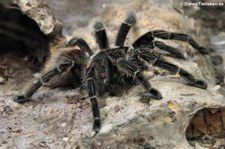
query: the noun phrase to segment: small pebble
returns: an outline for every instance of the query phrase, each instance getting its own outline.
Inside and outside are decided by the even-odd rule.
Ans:
[[[63,128],[67,126],[67,123],[61,123],[61,127],[63,127]]]
[[[65,137],[64,136],[63,141],[67,142],[68,141],[68,137]]]

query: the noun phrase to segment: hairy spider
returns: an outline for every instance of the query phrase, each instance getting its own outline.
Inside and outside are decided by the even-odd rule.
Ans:
[[[85,76],[84,82],[87,83],[87,88],[90,100],[91,100],[94,120],[93,128],[96,133],[98,133],[101,125],[100,116],[100,111],[98,105],[96,96],[101,92],[109,92],[112,88],[113,85],[119,85],[120,88],[123,85],[134,85],[136,81],[142,86],[149,96],[155,99],[160,99],[163,97],[157,89],[152,88],[148,80],[143,76],[142,71],[147,70],[146,63],[149,63],[153,65],[167,70],[172,73],[178,73],[189,85],[204,89],[206,89],[207,85],[204,81],[196,79],[195,77],[183,69],[164,60],[161,54],[154,51],[155,47],[165,51],[169,52],[172,57],[185,60],[185,58],[179,50],[167,45],[162,42],[154,40],[155,38],[170,39],[187,42],[201,54],[207,54],[208,52],[205,48],[201,47],[187,34],[170,32],[163,30],[156,30],[150,31],[140,37],[133,43],[131,47],[123,46],[128,32],[132,26],[137,22],[134,14],[130,14],[121,25],[115,42],[116,48],[109,48],[108,40],[104,26],[101,22],[95,23],[94,27],[96,40],[101,50],[91,57],[93,53],[87,43],[82,38],[74,38],[69,41],[65,49],[55,58],[53,67],[42,76],[40,80],[35,83],[24,95],[15,97],[15,102],[24,102],[30,100],[29,99],[36,90],[43,85],[51,87],[55,87],[72,85],[75,87],[81,86],[83,76]],[[76,45],[80,48],[75,48]]]

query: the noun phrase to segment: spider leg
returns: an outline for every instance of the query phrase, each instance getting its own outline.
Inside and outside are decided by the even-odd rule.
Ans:
[[[103,23],[99,22],[96,22],[94,26],[95,32],[95,37],[100,49],[102,50],[110,48],[109,47],[108,40],[107,36]]]
[[[164,30],[154,30],[153,33],[154,36],[159,38],[166,39],[171,39],[181,41],[188,42],[193,48],[197,50],[202,54],[208,54],[209,52],[208,50],[203,47],[199,46],[199,44],[190,36],[186,34],[182,33],[169,32]]]
[[[134,14],[132,13],[130,13],[125,20],[121,25],[118,33],[117,36],[116,40],[115,45],[120,47],[124,46],[124,42],[126,38],[127,34],[132,26],[136,23],[136,18]]]
[[[106,76],[104,83],[106,86],[107,87],[109,87],[112,82],[113,77],[112,79],[113,73],[113,67],[111,61],[107,58],[105,66],[105,70]]]
[[[132,64],[132,62],[128,61],[127,62],[124,58],[120,58],[116,60],[116,65],[118,69],[119,70],[128,75],[129,76],[133,77],[134,79],[138,79],[138,80],[142,86],[149,95],[151,97],[155,99],[162,99],[162,96],[159,91],[151,87],[151,84],[149,82],[143,75],[137,67]]]
[[[72,47],[76,45],[80,47],[81,50],[86,51],[88,52],[89,56],[93,55],[93,52],[88,45],[84,39],[76,37],[75,37],[71,39],[66,46],[67,47]]]
[[[14,99],[15,102],[23,103],[24,102],[29,101],[29,99],[33,94],[35,91],[39,89],[42,85],[46,83],[54,76],[58,74],[63,72],[69,68],[72,68],[74,64],[74,61],[68,61],[59,65],[42,76],[40,80],[39,80],[34,84],[32,86],[25,94],[26,95],[22,95],[18,96],[15,98]]]
[[[91,67],[87,69],[86,78],[87,76],[87,84],[88,92],[92,105],[93,116],[94,118],[93,128],[97,135],[98,131],[99,132],[101,124],[100,116],[100,112],[97,101],[96,94],[96,89],[93,76],[94,76],[95,72],[93,71],[95,70],[94,67]]]
[[[171,55],[169,56],[176,58],[185,60],[185,58],[183,54],[177,49],[173,47],[169,46],[164,43],[160,41],[152,41],[153,45],[154,48],[155,46],[162,50],[169,52]]]
[[[171,39],[181,41],[188,42],[194,49],[198,50],[199,53],[204,54],[208,54],[209,52],[209,50],[208,50],[203,47],[199,46],[199,44],[193,39],[189,35],[181,33],[170,32],[163,30],[154,30],[146,33],[135,41],[133,44],[133,47],[136,48],[141,47],[143,45],[149,44],[149,42],[153,41],[155,37],[163,39]]]
[[[143,42],[143,44],[141,40],[137,45],[134,44],[137,50],[139,47],[138,48],[139,44],[141,48],[145,48],[152,49],[155,47],[158,47],[159,49],[170,53],[169,57],[170,56],[178,59],[182,59],[185,60],[185,56],[177,49],[173,47],[169,46],[164,43],[160,41],[156,41],[154,40],[151,42]]]
[[[188,82],[188,85],[194,86],[199,88],[206,89],[207,87],[207,83],[205,81],[196,79],[195,77],[183,69],[162,59],[163,58],[158,58],[154,64],[153,65],[167,70],[171,72],[172,73],[176,73],[178,72],[181,77],[186,81]]]

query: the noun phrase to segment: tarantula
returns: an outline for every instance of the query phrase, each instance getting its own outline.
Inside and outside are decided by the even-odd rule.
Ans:
[[[207,83],[202,80],[199,80],[183,69],[166,61],[162,56],[162,55],[153,50],[156,47],[162,50],[169,52],[172,57],[185,60],[185,58],[179,50],[167,45],[162,42],[154,40],[156,38],[167,39],[171,39],[188,42],[192,47],[202,54],[206,54],[209,52],[205,48],[201,47],[187,34],[170,32],[163,30],[155,30],[147,32],[136,40],[131,47],[124,46],[124,44],[127,34],[130,29],[136,22],[136,18],[134,14],[130,14],[121,25],[115,43],[116,48],[110,48],[109,45],[105,29],[103,23],[99,22],[95,23],[94,27],[96,40],[99,46],[100,51],[93,55],[93,52],[86,42],[86,41],[80,38],[74,38],[70,40],[63,51],[58,55],[54,61],[54,67],[42,76],[40,80],[35,83],[23,96],[17,96],[14,100],[21,103],[31,100],[29,99],[36,90],[43,85],[51,87],[67,86],[71,85],[75,87],[81,86],[83,76],[85,76],[84,81],[87,85],[88,94],[91,101],[94,120],[93,127],[94,131],[98,134],[101,125],[100,116],[100,111],[98,105],[96,96],[97,96],[99,92],[109,92],[112,88],[113,85],[134,85],[134,82],[138,82],[143,87],[145,91],[150,97],[158,100],[163,98],[158,90],[151,87],[150,83],[141,72],[147,69],[146,63],[149,63],[153,65],[167,70],[172,73],[178,73],[189,85],[204,89],[207,89]],[[76,45],[80,48],[75,48]]]

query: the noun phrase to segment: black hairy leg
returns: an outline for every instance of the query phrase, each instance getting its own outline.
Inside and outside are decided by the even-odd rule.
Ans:
[[[151,97],[155,99],[162,99],[162,96],[159,91],[151,87],[151,85],[148,81],[143,75],[139,69],[134,65],[132,64],[133,63],[125,60],[126,59],[120,58],[118,60],[117,58],[115,65],[117,66],[118,70],[122,72],[131,77],[133,77],[133,79],[137,79],[142,86],[148,94]]]
[[[133,43],[133,47],[136,48],[143,46],[147,46],[151,44],[152,44],[152,42],[155,38],[168,39],[182,41],[187,42],[195,49],[200,53],[203,54],[208,54],[209,52],[208,50],[203,47],[199,46],[199,45],[193,38],[186,34],[182,33],[169,32],[164,30],[153,30],[146,33],[140,37]]]
[[[163,39],[169,39],[181,41],[187,42],[195,49],[200,53],[203,54],[208,54],[209,51],[203,47],[199,46],[199,44],[190,36],[186,34],[182,33],[169,32],[164,30],[156,30],[154,31],[153,32],[153,36],[156,37]]]
[[[93,52],[90,48],[86,42],[86,41],[81,38],[73,37],[75,38],[73,38],[67,43],[66,47],[72,47],[76,46],[76,45],[80,47],[81,50],[86,51],[88,52],[89,56],[93,55]]]
[[[62,84],[73,84],[73,87],[78,87],[78,85],[81,85],[83,66],[84,68],[87,58],[85,53],[87,52],[90,57],[93,53],[92,51],[86,42],[81,38],[77,38],[75,37],[70,40],[66,46],[65,50],[61,52],[54,62],[53,68],[52,68],[45,73],[41,78],[28,89],[24,95],[17,96],[14,100],[15,101],[20,103],[25,102],[30,100],[30,98],[34,93],[37,90],[42,86],[48,84],[47,87],[52,87],[52,88],[65,86]],[[50,81],[55,83],[48,85],[49,81],[54,77],[54,81]],[[68,77],[60,78],[63,73],[65,77],[66,76],[72,76],[72,78]],[[73,47],[77,45],[80,49],[76,49]],[[71,80],[67,80],[70,79],[71,78]]]
[[[108,88],[109,91],[111,85],[109,84],[112,84],[114,71],[113,72],[114,68],[113,70],[114,67],[108,57],[104,58],[106,59],[105,67],[105,71],[106,75],[105,73],[106,76],[105,77],[104,84],[106,88]]]
[[[115,45],[120,47],[124,46],[124,44],[127,34],[132,26],[136,23],[136,18],[134,14],[132,13],[130,13],[125,20],[121,25],[118,33],[117,36],[116,40]]]
[[[88,94],[92,104],[92,109],[94,121],[93,126],[93,128],[96,133],[96,135],[99,131],[101,126],[100,113],[96,96],[96,89],[94,81],[94,76],[95,72],[94,67],[89,67],[91,68],[87,68],[86,79],[87,77],[87,84]]]
[[[199,88],[206,89],[207,87],[207,83],[205,81],[196,79],[195,77],[183,69],[162,59],[163,58],[158,58],[154,64],[153,65],[167,70],[172,73],[179,73],[180,76],[186,81],[187,81],[188,85],[194,86]]]
[[[97,44],[98,42],[99,47],[101,50],[105,50],[105,49],[109,48],[109,45],[107,36],[103,23],[99,22],[96,22],[94,26],[95,32],[95,36]]]
[[[154,40],[152,43],[153,43],[153,47],[157,47],[161,50],[163,50],[170,53],[170,56],[178,59],[182,59],[185,60],[186,59],[184,55],[180,52],[182,50],[179,50],[173,47],[169,46],[164,43],[163,42]]]
[[[58,74],[63,72],[68,69],[72,68],[74,64],[74,61],[70,61],[63,63],[59,65],[42,76],[41,79],[39,79],[36,83],[32,85],[29,89],[24,95],[18,96],[15,98],[14,97],[14,101],[21,103],[24,102],[29,101],[29,99],[33,94],[36,90],[37,90],[43,85],[49,81],[50,79]]]

